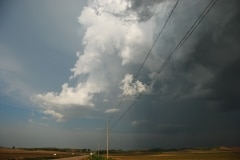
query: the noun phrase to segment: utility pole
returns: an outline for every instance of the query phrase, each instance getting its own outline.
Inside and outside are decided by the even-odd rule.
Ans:
[[[99,143],[98,145],[98,159],[99,157]]]
[[[108,131],[109,133],[108,124],[108,120],[107,122],[107,131],[106,129],[107,135],[106,133],[107,137],[107,141],[106,147],[107,145],[107,152],[106,150],[107,154],[107,160],[108,160],[108,149],[109,151],[108,147],[110,147],[108,145],[109,141],[108,143],[109,139],[108,138],[109,137],[108,133],[109,135]]]

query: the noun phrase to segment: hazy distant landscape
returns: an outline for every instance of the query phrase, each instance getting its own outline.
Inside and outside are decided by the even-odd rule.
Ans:
[[[198,160],[202,159],[221,160],[240,160],[240,147],[216,147],[212,148],[196,148],[174,149],[165,149],[155,148],[147,150],[133,150],[129,151],[115,150],[109,150],[109,159],[114,160],[156,160],[160,159],[169,160],[178,160],[182,159],[187,160],[193,159]],[[0,160],[34,160],[57,159],[62,159],[67,160],[67,158],[73,160],[77,160],[81,159],[88,160],[102,160],[106,159],[106,151],[102,150],[98,152],[99,151],[92,151],[88,149],[70,149],[48,148],[29,148],[25,149],[7,148],[0,148]],[[92,155],[89,154],[92,153]]]

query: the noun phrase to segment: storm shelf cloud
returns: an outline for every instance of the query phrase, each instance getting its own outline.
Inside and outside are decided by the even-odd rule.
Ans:
[[[237,123],[240,119],[240,105],[238,101],[240,94],[240,53],[240,2],[236,0],[223,1],[199,0],[195,1],[187,0],[151,0],[147,1],[139,0],[94,0],[78,2],[74,0],[67,2],[57,1],[28,2],[12,4],[6,1],[0,8],[2,13],[0,17],[2,24],[0,28],[0,72],[1,125],[0,146],[7,146],[16,145],[10,137],[29,138],[24,135],[24,130],[10,124],[16,120],[33,138],[41,133],[41,139],[32,141],[41,144],[61,146],[65,144],[78,148],[79,143],[91,147],[95,145],[91,140],[100,137],[99,128],[103,128],[110,116],[110,124],[115,124],[111,131],[111,147],[117,146],[122,148],[173,147],[207,146],[228,145],[240,145],[240,128]],[[191,27],[208,6],[209,10],[195,28]],[[39,133],[30,130],[38,127],[42,129]],[[62,143],[58,141],[65,135],[70,138],[65,139]],[[25,146],[24,142],[17,140],[19,146]],[[52,137],[56,137],[54,142],[47,142]],[[16,136],[14,132],[18,133],[18,129],[23,134]],[[176,54],[174,49],[181,42]],[[4,124],[9,121],[13,116],[7,128]],[[125,141],[132,144],[123,144],[121,137]],[[31,147],[39,144],[26,144]],[[190,31],[190,36],[186,38]]]

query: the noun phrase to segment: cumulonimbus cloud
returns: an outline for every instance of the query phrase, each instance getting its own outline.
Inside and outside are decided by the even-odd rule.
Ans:
[[[48,108],[60,107],[62,111],[66,107],[76,106],[88,108],[92,108],[95,107],[94,97],[98,94],[103,93],[111,93],[113,89],[117,90],[116,98],[120,95],[129,96],[133,96],[147,91],[147,86],[139,81],[133,82],[133,77],[129,74],[126,75],[131,64],[137,65],[141,64],[145,58],[146,54],[152,43],[154,34],[154,28],[156,24],[155,19],[150,19],[146,22],[138,21],[138,15],[136,11],[131,9],[131,1],[125,0],[110,1],[104,0],[98,3],[89,2],[89,5],[83,9],[81,14],[78,18],[78,22],[86,29],[82,42],[84,47],[82,51],[77,52],[77,60],[74,66],[71,70],[70,82],[64,83],[60,92],[50,92],[38,94],[33,98],[36,102]],[[154,59],[151,55],[149,60],[144,67],[151,71],[152,71],[156,62],[157,65],[156,54]],[[70,85],[72,79],[77,79],[79,80],[75,86]],[[80,80],[82,75],[87,75],[84,81]],[[146,30],[146,28],[153,28],[150,30]]]

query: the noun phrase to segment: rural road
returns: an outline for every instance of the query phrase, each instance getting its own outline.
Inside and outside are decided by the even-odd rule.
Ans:
[[[87,157],[89,157],[89,155],[84,155],[86,156],[82,156],[70,157],[66,158],[54,159],[55,160],[82,160]]]

